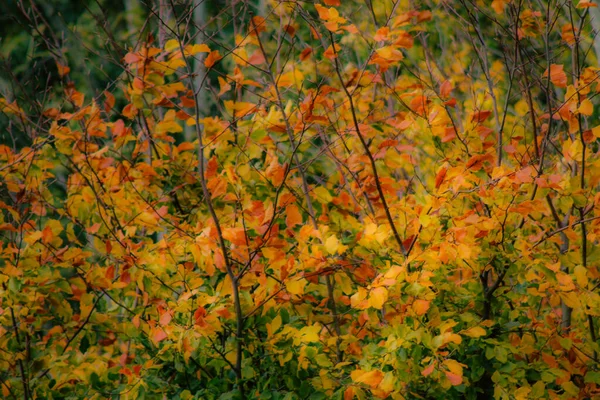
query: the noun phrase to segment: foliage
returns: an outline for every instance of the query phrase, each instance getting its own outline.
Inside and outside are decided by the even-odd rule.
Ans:
[[[321,1],[232,2],[225,8],[209,7],[205,26],[194,24],[194,6],[181,1],[142,5],[149,17],[140,40],[123,45],[129,33],[98,35],[93,50],[110,60],[114,72],[98,79],[106,88],[98,91],[85,77],[85,57],[63,57],[70,43],[44,39],[56,79],[38,100],[17,84],[24,78],[6,74],[7,86],[0,101],[4,130],[0,151],[0,385],[5,398],[341,399],[490,398],[592,398],[600,395],[598,347],[600,213],[597,110],[598,72],[589,2],[466,1]],[[81,27],[93,32],[104,20],[92,17]]]

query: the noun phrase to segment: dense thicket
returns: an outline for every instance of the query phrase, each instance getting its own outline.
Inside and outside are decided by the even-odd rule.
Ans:
[[[16,1],[9,3],[0,19],[0,382],[3,398],[311,399],[422,398],[580,399],[599,397],[600,234],[598,80],[597,6],[589,1],[466,0],[178,1],[172,0]]]

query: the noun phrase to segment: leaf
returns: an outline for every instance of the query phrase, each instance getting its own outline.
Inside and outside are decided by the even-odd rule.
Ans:
[[[246,233],[244,228],[240,227],[233,227],[231,228],[227,228],[223,230],[223,238],[238,246],[242,246],[247,244],[246,237]]]
[[[170,52],[179,49],[179,41],[176,39],[171,39],[166,42],[164,47],[165,51]]]
[[[302,343],[306,343],[317,342],[320,340],[319,334],[322,328],[316,324],[315,325],[303,327],[298,333]]]
[[[445,359],[443,363],[444,365],[449,371],[458,376],[462,376],[463,374],[463,368],[465,365],[458,362],[452,359]]]
[[[192,44],[194,45],[189,45],[184,48],[186,56],[188,55],[192,55],[193,56],[199,53],[206,53],[211,52],[211,54],[213,53],[208,46],[209,45],[203,44]],[[205,61],[205,66],[209,68],[214,64],[208,65],[207,66]],[[216,55],[214,57],[218,56],[219,55],[218,51],[216,51]],[[219,59],[220,59],[220,57],[215,60],[215,61]]]
[[[321,186],[319,186],[313,190],[314,195],[316,196],[316,200],[321,203],[326,204],[328,204],[332,202],[333,198],[327,189]]]
[[[519,388],[514,392],[514,396],[515,400],[527,400],[531,398],[529,395],[531,391],[531,387],[528,386],[524,386]]]
[[[581,265],[577,265],[574,269],[574,275],[575,275],[578,286],[582,288],[587,288],[588,282],[587,272],[587,268]]]
[[[220,54],[218,50],[214,50],[209,53],[204,62],[204,64],[206,68],[210,68],[214,66],[216,62],[223,58]]]
[[[372,388],[376,388],[383,379],[384,375],[381,371],[377,370],[368,371],[368,372],[358,369],[351,372],[351,377],[354,382],[359,383],[364,383]]]
[[[170,133],[176,133],[183,132],[183,129],[181,125],[175,121],[173,120],[169,120],[171,121],[162,121],[157,124],[155,129],[155,133],[159,134]]]
[[[168,334],[161,328],[154,328],[153,330],[152,328],[152,333],[151,338],[155,345],[156,345],[160,342],[168,337]]]
[[[475,326],[461,332],[461,334],[474,338],[482,337],[487,335],[487,333],[485,329],[479,326]]]
[[[67,66],[57,61],[56,63],[58,72],[60,77],[64,77],[66,75],[70,72],[70,68]]]
[[[223,102],[225,108],[231,115],[237,117],[235,118],[240,118],[248,115],[257,111],[257,107],[255,104],[246,102],[236,102],[228,100]]]
[[[334,235],[329,237],[328,238],[325,242],[325,248],[330,255],[333,255],[337,253],[340,246],[339,240]]]
[[[220,90],[218,94],[219,98],[221,96],[230,90],[231,90],[232,86],[228,83],[228,81],[223,78],[219,76],[218,79],[218,81],[220,86]]]
[[[449,80],[445,80],[440,86],[440,98],[445,99],[449,97],[453,88],[452,84]]]
[[[340,50],[341,50],[341,46],[339,46],[336,42],[335,47],[329,46],[323,54],[324,56],[325,57],[332,61],[336,59]]]
[[[592,102],[588,99],[584,99],[581,103],[580,106],[578,110],[582,115],[591,116],[593,113],[593,106]]]
[[[307,283],[306,279],[293,279],[286,282],[286,290],[291,294],[296,295],[300,295],[304,294],[304,287],[305,287]]]
[[[303,221],[302,215],[295,204],[291,204],[286,207],[286,224],[288,228],[292,228],[296,225],[301,225]]]
[[[461,384],[462,384],[462,376],[458,375],[455,374],[451,372],[445,371],[445,375],[450,382],[453,386],[457,386]]]
[[[389,27],[386,26],[378,29],[374,37],[374,39],[376,42],[383,41],[387,40],[390,30]]]
[[[384,287],[378,287],[373,289],[370,293],[369,298],[369,306],[378,309],[382,309],[384,305],[388,298],[388,290]]]
[[[562,88],[567,88],[567,76],[564,70],[564,66],[556,64],[551,64],[549,70],[550,81],[556,86]],[[543,77],[548,77],[548,70],[546,70],[543,75]]]
[[[299,69],[294,69],[293,71],[287,72],[279,76],[277,80],[277,86],[282,87],[289,87],[293,85],[297,88],[301,88],[304,80],[304,75]]]
[[[448,169],[448,165],[446,164],[444,164],[439,170],[435,178],[435,188],[437,189],[440,187],[443,182],[446,175]]]
[[[416,314],[420,316],[426,314],[430,306],[431,301],[420,299],[416,299],[413,303],[412,307]]]
[[[493,0],[491,4],[491,6],[497,14],[502,14],[504,11],[504,9],[508,0]]]
[[[435,363],[431,363],[429,366],[422,370],[421,375],[425,377],[429,376],[434,370],[435,366]]]

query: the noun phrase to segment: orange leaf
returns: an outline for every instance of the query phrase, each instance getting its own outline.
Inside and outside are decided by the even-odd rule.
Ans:
[[[139,55],[135,53],[130,53],[132,52],[128,53],[124,56],[124,61],[128,64],[132,64],[141,61],[142,57]]]
[[[169,336],[167,334],[163,329],[159,328],[154,328],[152,334],[152,339],[154,342],[156,344],[165,339]]]
[[[224,229],[223,234],[223,238],[227,240],[236,245],[246,245],[246,239],[245,230],[242,228],[235,227],[237,228],[228,228]]]
[[[377,387],[383,378],[383,373],[378,370],[374,370],[366,372],[361,370],[354,370],[351,374],[352,380],[358,383],[364,383],[368,385],[372,388]]]
[[[378,42],[380,41],[384,41],[388,39],[389,31],[390,31],[388,26],[378,29],[374,37],[374,40]]]
[[[210,68],[218,61],[223,58],[220,54],[218,50],[215,50],[210,52],[210,53],[206,58],[204,63],[206,68]]]
[[[443,182],[446,175],[448,169],[447,165],[445,165],[441,167],[436,176],[435,181],[435,188],[438,189]]]
[[[113,136],[118,137],[120,137],[124,135],[125,131],[125,125],[123,120],[122,119],[118,119],[114,124],[112,129],[113,135]]]
[[[110,92],[106,91],[103,92],[103,93],[105,97],[104,108],[105,112],[108,113],[111,111],[115,104],[115,97]]]
[[[101,226],[101,223],[96,223],[86,229],[86,231],[90,234],[94,234],[98,232]]]
[[[334,6],[340,6],[341,4],[340,0],[323,0],[323,2],[325,5]]]
[[[351,386],[344,391],[344,400],[352,400],[354,397],[354,388]]]
[[[555,86],[563,88],[567,88],[567,76],[564,70],[564,66],[562,65],[552,64],[549,70],[550,80]],[[546,70],[543,75],[543,77],[548,77],[548,70]]]
[[[341,47],[337,44],[335,44],[335,52],[331,45],[327,48],[327,49],[323,54],[325,57],[333,61],[336,57],[337,59],[337,54],[341,49]]]
[[[424,315],[428,310],[430,306],[430,301],[426,300],[419,299],[415,300],[412,307],[413,309],[417,315]]]
[[[432,373],[435,367],[435,363],[432,363],[421,372],[421,375],[425,377],[426,377]]]
[[[159,322],[161,326],[163,326],[168,325],[172,318],[172,314],[170,312],[166,311],[160,316]]]
[[[444,99],[448,98],[453,88],[451,82],[447,80],[445,80],[440,86],[440,97]]]
[[[58,62],[56,62],[57,67],[58,71],[60,77],[62,77],[69,73],[70,72],[70,68],[69,67]]]
[[[295,204],[291,204],[286,207],[286,224],[288,228],[292,228],[296,225],[302,224],[302,216],[299,211],[297,206]]]
[[[457,386],[461,384],[462,382],[462,376],[457,375],[453,373],[449,372],[446,371],[445,374],[448,379],[453,386]]]

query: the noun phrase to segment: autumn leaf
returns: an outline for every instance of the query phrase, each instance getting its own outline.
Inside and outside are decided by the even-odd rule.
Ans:
[[[462,384],[463,380],[462,376],[455,374],[451,372],[445,371],[445,375],[446,377],[450,382],[453,386],[457,386]]]
[[[63,64],[57,61],[56,63],[58,72],[60,77],[64,77],[66,75],[70,72],[70,68],[66,65]]]
[[[204,64],[206,68],[212,68],[215,64],[215,63],[223,58],[220,54],[218,50],[214,50],[209,53],[209,54],[204,61]]]
[[[475,326],[461,332],[464,335],[474,338],[476,338],[487,335],[487,333],[485,329],[481,327],[477,326]]]
[[[296,225],[302,224],[303,219],[301,214],[298,208],[295,204],[291,204],[286,207],[286,224],[288,228],[292,228]]]
[[[377,387],[383,378],[383,374],[380,370],[365,371],[358,369],[351,372],[351,377],[354,382],[359,383],[363,383],[373,388]]]
[[[550,77],[550,81],[556,86],[562,88],[567,88],[567,77],[563,65],[551,64],[549,70],[544,71],[543,77]]]

